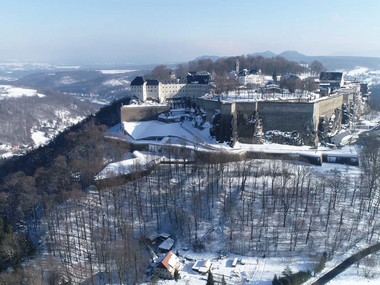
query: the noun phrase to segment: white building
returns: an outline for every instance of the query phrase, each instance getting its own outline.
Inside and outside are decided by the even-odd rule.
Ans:
[[[160,102],[171,101],[178,99],[188,99],[195,103],[196,98],[201,97],[210,91],[210,74],[200,73],[189,74],[185,80],[173,80],[161,82],[157,80],[146,80],[140,76],[136,77],[131,83],[131,88],[132,98],[134,98],[144,102],[148,99],[156,100]]]
[[[244,69],[238,72],[238,81],[240,85],[244,85],[251,84],[262,86],[264,85],[264,77],[262,74],[260,69],[255,69],[247,70],[249,69]]]
[[[158,262],[154,269],[154,273],[159,277],[169,279],[173,278],[175,270],[179,270],[180,264],[179,259],[171,250],[165,257]]]

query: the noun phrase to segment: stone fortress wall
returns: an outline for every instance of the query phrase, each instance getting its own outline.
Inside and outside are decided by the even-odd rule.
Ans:
[[[222,116],[233,116],[234,120],[231,124],[235,127],[238,115],[245,117],[247,119],[258,113],[258,117],[262,120],[262,128],[263,132],[271,130],[278,130],[284,132],[291,132],[295,131],[307,136],[314,135],[307,144],[317,144],[317,136],[318,126],[321,116],[328,120],[335,113],[336,109],[342,109],[342,105],[345,103],[351,104],[351,98],[345,94],[338,94],[313,101],[299,101],[295,100],[283,101],[278,100],[274,101],[221,101],[202,98],[197,98],[197,105],[207,113],[207,120],[211,121],[212,117],[216,112],[220,112]],[[241,134],[237,133],[238,137],[242,138]]]
[[[169,105],[151,105],[153,106],[145,105],[126,105],[121,107],[121,122],[143,121],[152,120],[156,120],[159,114],[167,112],[171,109]]]

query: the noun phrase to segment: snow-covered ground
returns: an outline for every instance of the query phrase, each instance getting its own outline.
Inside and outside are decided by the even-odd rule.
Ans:
[[[99,180],[111,177],[131,174],[137,171],[141,171],[145,170],[150,166],[156,164],[161,160],[161,156],[154,155],[150,153],[146,154],[138,151],[134,151],[132,156],[128,156],[125,160],[108,164],[96,177],[97,180]]]
[[[354,80],[358,80],[369,84],[370,85],[375,85],[380,83],[380,70],[371,70],[367,67],[357,66],[355,69],[351,70],[341,70],[345,75],[345,79]]]
[[[112,86],[128,86],[129,88],[130,81],[122,79],[112,79],[108,80],[104,82],[103,81],[103,85]]]
[[[34,131],[34,133],[32,129],[31,136],[32,140],[33,139],[35,145],[38,146],[43,145],[49,141],[49,137],[48,139],[45,135],[45,132],[39,131]]]
[[[119,74],[133,72],[137,70],[120,69],[118,70],[113,69],[115,70],[99,70],[101,73],[106,74]]]
[[[198,146],[209,146],[216,150],[227,150],[232,152],[247,151],[252,151],[276,153],[291,153],[298,154],[302,153],[315,154],[328,153],[353,154],[357,154],[356,147],[348,144],[342,148],[334,149],[327,147],[294,146],[271,143],[257,144],[252,144],[236,143],[232,149],[225,144],[218,143],[210,135],[210,126],[207,122],[202,129],[195,128],[192,121],[186,120],[181,123],[166,123],[158,121],[126,122],[122,123],[122,129],[118,125],[110,130],[112,135],[121,138],[127,139],[127,136],[124,136],[121,130],[125,130],[134,140],[149,142],[149,138],[153,144],[160,144],[160,141],[155,138],[172,137],[177,137]],[[373,116],[371,121],[366,117],[359,123],[362,128],[358,128],[357,131],[345,138],[348,143],[350,139],[354,140],[360,132],[367,131],[371,127],[378,125],[380,116]]]
[[[45,97],[45,95],[37,92],[37,90],[33,89],[24,88],[11,86],[12,85],[0,85],[0,100],[4,99],[13,98],[19,98],[24,96],[29,97],[31,97],[36,96],[40,98]]]

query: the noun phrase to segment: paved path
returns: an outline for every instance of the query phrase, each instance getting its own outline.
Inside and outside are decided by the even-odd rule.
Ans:
[[[380,243],[378,243],[374,245],[362,250],[348,258],[334,268],[318,279],[312,283],[310,284],[313,285],[322,285],[327,283],[344,271],[349,267],[354,264],[358,261],[367,256],[380,250]]]

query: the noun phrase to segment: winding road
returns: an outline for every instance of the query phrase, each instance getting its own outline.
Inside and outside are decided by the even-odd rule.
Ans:
[[[312,283],[309,285],[322,285],[327,283],[337,276],[338,275],[343,272],[352,265],[367,256],[380,250],[380,243],[371,246],[365,249],[364,249],[348,258],[331,270],[322,276]]]

